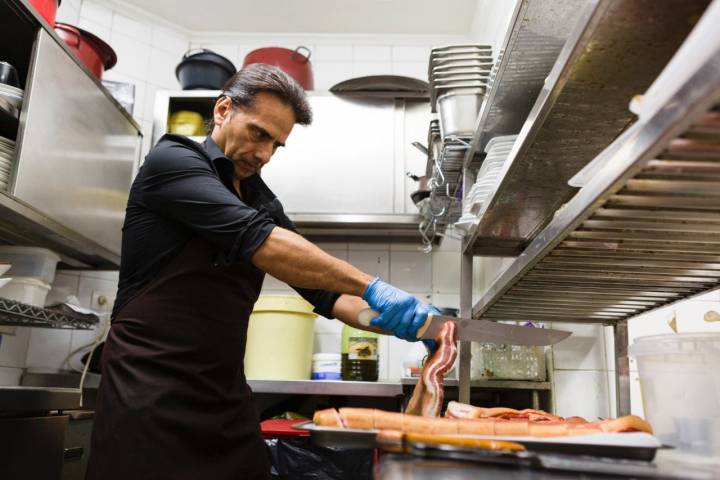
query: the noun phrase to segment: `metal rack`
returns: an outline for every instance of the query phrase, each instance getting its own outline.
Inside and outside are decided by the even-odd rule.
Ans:
[[[565,2],[561,5],[530,2],[519,14],[536,13],[537,17],[517,19],[509,38],[494,87],[495,93],[481,113],[478,128],[466,164],[494,136],[520,133],[519,137],[506,163],[497,186],[484,203],[479,215],[479,223],[465,239],[462,250],[478,255],[517,256],[552,218],[553,213],[577,192],[566,182],[615,139],[633,121],[634,115],[626,108],[633,95],[644,92],[665,66],[692,28],[689,18],[700,16],[709,2],[702,0],[689,1],[678,4],[655,0],[627,1],[598,0],[577,4]],[[530,45],[539,42],[526,22],[542,23],[551,21],[535,11],[542,8],[568,22],[563,31],[567,39],[546,79],[542,68],[536,67],[531,60],[537,55],[540,65],[546,68],[563,35],[558,34],[536,55]],[[528,95],[517,110],[512,111],[513,102],[525,90]],[[523,63],[528,66],[530,83],[524,84]]]
[[[0,325],[7,326],[42,327],[46,328],[67,329],[92,329],[97,322],[94,322],[85,318],[61,312],[33,306],[12,300],[0,298]]]
[[[700,66],[689,61],[681,70],[682,85],[660,110],[625,129],[632,116],[627,107],[632,95],[645,92],[693,27],[682,19],[701,16],[708,2],[683,2],[683,13],[660,1],[610,2],[599,0],[586,8],[564,47],[547,82],[523,126],[494,193],[484,206],[479,226],[464,242],[461,266],[461,315],[496,320],[524,320],[597,323],[614,326],[618,415],[630,412],[627,320],[637,314],[720,286],[720,242],[715,237],[720,228],[720,124],[715,106],[720,100],[720,51]],[[507,254],[523,251],[473,307],[472,302],[472,255]],[[460,401],[469,397],[470,345],[462,343],[460,354]],[[594,175],[579,192],[568,186],[567,181],[593,158]],[[598,98],[609,105],[596,106],[597,96],[587,99],[597,89],[604,90]],[[482,126],[475,140],[483,139]]]

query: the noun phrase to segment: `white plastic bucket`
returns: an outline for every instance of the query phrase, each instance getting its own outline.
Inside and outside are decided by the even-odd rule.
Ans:
[[[637,360],[643,405],[646,417],[653,427],[655,435],[662,441],[679,449],[702,455],[720,456],[720,363],[720,333],[684,333],[638,337],[630,348],[630,354]]]
[[[12,265],[7,275],[14,278],[19,277],[34,277],[46,284],[52,284],[55,274],[57,264],[60,260],[59,256],[50,250],[38,247],[12,246],[0,246],[0,262],[6,262]]]
[[[311,376],[314,325],[316,316],[311,305],[299,296],[263,295],[258,300],[250,317],[245,357],[245,376],[250,379],[308,380]]]
[[[35,278],[29,277],[13,277],[9,283],[0,289],[0,297],[17,301],[39,307],[43,307],[47,296],[51,288],[51,286]]]

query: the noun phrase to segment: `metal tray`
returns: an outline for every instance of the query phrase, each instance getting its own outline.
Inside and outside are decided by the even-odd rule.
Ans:
[[[653,461],[658,449],[663,447],[662,443],[653,436],[645,433],[636,433],[610,434],[598,434],[582,436],[546,438],[501,436],[472,436],[476,438],[482,438],[503,441],[510,441],[522,444],[528,451],[538,453],[550,453],[648,461]],[[377,430],[346,429],[342,428],[317,426],[311,421],[297,424],[293,428],[309,431],[313,442],[320,446],[346,448],[376,448],[378,445],[376,441]]]

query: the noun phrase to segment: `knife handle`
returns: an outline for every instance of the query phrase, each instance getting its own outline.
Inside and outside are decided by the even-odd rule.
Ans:
[[[430,326],[435,317],[434,315],[430,314],[428,314],[427,318],[424,324],[418,329],[416,334],[416,338],[421,339]]]
[[[371,320],[376,317],[380,315],[379,313],[375,311],[370,308],[367,308],[360,311],[358,315],[358,323],[363,326],[367,327],[371,327]]]

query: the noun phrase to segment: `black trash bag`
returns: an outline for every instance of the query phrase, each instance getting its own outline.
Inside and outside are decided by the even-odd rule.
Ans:
[[[349,449],[322,447],[313,444],[308,437],[287,439],[273,439],[265,440],[271,459],[272,466],[271,475],[272,479],[285,479],[289,480],[300,479],[325,480],[368,480],[372,479],[374,453],[373,449]]]

